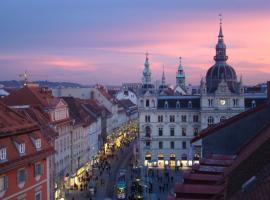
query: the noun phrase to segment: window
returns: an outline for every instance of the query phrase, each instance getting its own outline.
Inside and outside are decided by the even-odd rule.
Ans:
[[[7,176],[1,176],[0,179],[0,193],[6,190],[8,186],[8,181]]]
[[[146,141],[146,147],[149,148],[150,146],[150,141]]]
[[[163,149],[163,142],[159,142],[159,149]]]
[[[194,129],[194,136],[197,136],[198,134],[198,128],[196,126]]]
[[[175,116],[174,115],[170,115],[170,122],[175,122]]]
[[[174,136],[174,128],[170,128],[170,136]]]
[[[170,148],[173,149],[174,149],[174,141],[171,141],[170,144]]]
[[[37,192],[35,194],[35,200],[41,200],[41,191]]]
[[[159,136],[163,136],[163,128],[159,128]]]
[[[36,149],[40,149],[41,147],[41,139],[39,138],[35,140],[35,143]]]
[[[207,122],[208,120],[208,126],[212,126],[214,123],[214,118],[211,116],[209,116]]]
[[[168,101],[165,101],[164,106],[165,109],[168,109],[169,108]]]
[[[6,160],[6,148],[1,148],[0,151],[0,161]]]
[[[158,115],[158,122],[163,122],[163,115]]]
[[[186,136],[186,128],[182,128],[182,136]]]
[[[182,115],[181,117],[181,121],[184,122],[188,121],[187,120],[187,119],[186,115]]]
[[[226,118],[227,117],[223,116],[220,118],[220,122],[222,122],[226,120]]]
[[[145,122],[150,122],[150,115],[145,115]]]
[[[140,100],[140,104],[142,108],[143,107],[144,101],[142,100]]]
[[[19,152],[20,154],[24,154],[25,152],[25,143],[21,143],[20,145],[19,143]]]
[[[36,177],[37,176],[41,176],[43,172],[43,165],[40,163],[36,163],[34,169],[34,176]]]
[[[149,99],[147,99],[146,102],[146,107],[150,107],[149,106],[150,102],[149,104]]]
[[[208,106],[211,107],[213,106],[213,99],[208,99]]]
[[[148,126],[145,128],[146,134],[145,136],[147,137],[151,137],[151,128]]]
[[[21,169],[17,171],[17,182],[18,184],[23,183],[26,181],[26,173],[25,169]]]
[[[186,142],[184,140],[182,143],[182,149],[186,149]]]
[[[179,110],[180,106],[180,102],[178,100],[176,103],[176,108],[178,108]]]
[[[193,115],[193,122],[198,122],[198,115]]]
[[[252,100],[251,107],[254,108],[256,107],[256,103],[255,100]]]
[[[234,107],[238,107],[238,99],[233,99],[233,105]]]
[[[188,108],[192,108],[192,102],[190,100],[188,103]]]

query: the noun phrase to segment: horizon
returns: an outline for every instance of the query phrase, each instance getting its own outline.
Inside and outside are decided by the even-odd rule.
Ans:
[[[208,0],[204,2],[188,1],[173,1],[169,2],[157,1],[145,1],[128,2],[121,0],[112,2],[102,1],[78,1],[74,4],[70,1],[54,1],[38,2],[29,0],[25,2],[15,1],[5,1],[1,3],[0,12],[0,22],[2,26],[0,33],[0,67],[2,72],[0,76],[0,80],[20,80],[19,75],[26,70],[30,73],[30,81],[41,80],[46,76],[48,81],[69,82],[92,85],[98,83],[106,85],[120,85],[124,82],[141,82],[142,73],[144,66],[145,52],[149,52],[150,67],[152,74],[152,80],[157,80],[161,78],[163,63],[165,67],[166,82],[175,86],[175,76],[179,63],[178,57],[181,56],[185,72],[187,84],[198,85],[201,78],[214,63],[213,59],[219,28],[219,13],[223,14],[223,32],[229,58],[228,62],[236,71],[238,78],[243,75],[243,85],[252,85],[270,80],[270,59],[268,53],[270,49],[270,30],[269,26],[270,16],[269,12],[270,4],[267,0],[260,0],[255,2],[251,0],[227,1],[217,2],[213,0]]]

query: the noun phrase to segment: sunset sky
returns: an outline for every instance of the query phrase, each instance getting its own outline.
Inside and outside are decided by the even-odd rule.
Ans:
[[[162,67],[164,63],[167,82],[175,84],[175,75],[179,62],[178,56],[181,56],[186,76],[187,83],[198,85],[201,78],[214,63],[213,59],[219,27],[219,13],[223,14],[223,32],[229,58],[228,63],[233,66],[239,77],[242,73],[244,84],[253,84],[270,80],[270,0],[168,0],[78,0],[74,1],[64,0],[1,0],[0,8],[0,80],[19,80],[19,74],[28,69],[31,76],[30,80],[68,81],[86,84],[120,84],[124,82],[140,82],[144,65],[145,52],[149,52],[150,67],[152,72],[152,80],[161,79]]]

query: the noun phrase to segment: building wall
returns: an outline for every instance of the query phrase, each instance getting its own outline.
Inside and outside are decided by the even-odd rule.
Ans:
[[[4,193],[0,193],[0,199],[7,200],[29,199],[35,199],[35,194],[39,192],[41,193],[42,200],[43,199],[47,199],[47,193],[48,195],[47,186],[47,180],[48,182],[47,175],[48,171],[47,170],[47,160],[45,159],[41,159],[43,160],[39,160],[36,162],[42,163],[43,167],[43,172],[39,179],[34,177],[34,163],[24,165],[21,167],[13,169],[5,174],[1,174],[0,176],[7,176],[8,178],[8,184],[7,189]],[[22,169],[23,167],[26,171],[26,179],[25,183],[23,187],[19,187],[17,183],[17,170]]]

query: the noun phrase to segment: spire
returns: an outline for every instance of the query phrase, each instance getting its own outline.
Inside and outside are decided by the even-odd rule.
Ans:
[[[162,85],[165,85],[165,75],[164,70],[164,66],[163,64],[163,68],[162,79]]]
[[[176,85],[178,86],[182,86],[180,87],[185,88],[185,75],[183,67],[181,61],[182,63],[182,57],[179,57],[179,63],[178,70],[176,76]]]
[[[151,84],[151,74],[149,60],[148,55],[150,54],[146,53],[145,56],[146,56],[144,65],[143,76],[142,80],[143,84],[147,85],[150,84]]]
[[[226,46],[224,42],[224,41],[223,37],[224,38],[222,30],[222,16],[220,13],[219,17],[220,17],[219,21],[221,22],[219,24],[220,26],[218,38],[218,42],[216,46],[216,55],[214,56],[214,60],[217,62],[227,62],[225,61],[229,58],[228,57],[226,54]]]
[[[223,39],[222,26],[222,14],[219,14],[220,20],[219,18],[220,22],[220,26],[219,35],[218,34],[219,39]]]

